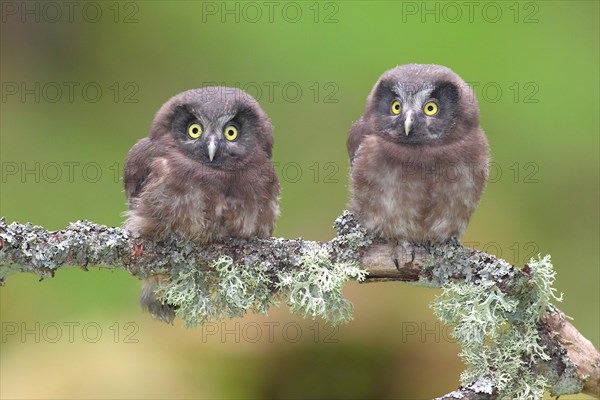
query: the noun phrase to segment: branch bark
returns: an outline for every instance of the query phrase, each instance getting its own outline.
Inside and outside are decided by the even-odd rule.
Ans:
[[[365,240],[365,234],[347,211],[336,222],[338,236],[328,242],[276,238],[244,240],[231,239],[204,247],[200,247],[177,239],[167,242],[154,242],[138,237],[122,228],[101,226],[87,221],[78,221],[59,231],[48,231],[36,225],[15,223],[7,224],[3,217],[0,221],[0,284],[4,284],[6,277],[15,273],[33,273],[42,279],[54,276],[58,269],[70,266],[78,266],[84,270],[93,265],[116,269],[125,269],[135,276],[142,277],[167,271],[174,266],[190,263],[209,268],[212,261],[226,254],[237,263],[250,265],[260,261],[270,266],[268,273],[275,280],[278,272],[301,267],[301,257],[309,249],[321,248],[327,250],[332,262],[357,261],[368,271],[366,282],[391,281],[411,282],[432,287],[441,287],[452,281],[468,282],[476,285],[482,282],[492,280],[501,291],[518,296],[529,276],[528,266],[520,270],[490,254],[464,247],[455,242],[432,246],[424,246],[406,242],[390,243],[374,240]],[[540,340],[551,357],[551,361],[541,361],[533,368],[547,378],[553,394],[558,395],[582,392],[600,398],[600,354],[558,310],[552,310],[539,323]],[[488,388],[479,381],[446,395],[441,399],[496,399],[497,394],[494,388]]]

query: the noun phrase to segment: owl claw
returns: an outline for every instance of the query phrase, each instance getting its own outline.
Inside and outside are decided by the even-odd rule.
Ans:
[[[451,237],[448,242],[452,245],[457,246],[461,246],[460,242],[458,238],[459,237]]]
[[[397,248],[399,244],[399,242],[397,239],[395,245],[393,248],[392,252],[394,253],[391,258],[396,268],[396,270],[400,271],[400,266],[398,258],[396,254],[397,254]]]
[[[401,269],[400,263],[397,256],[392,256],[392,260],[397,270],[400,271]],[[411,254],[411,258],[409,262],[405,263],[406,264],[412,264],[414,261],[416,257],[416,251],[414,247],[413,247],[410,254]]]
[[[393,250],[395,254],[391,257],[397,270],[400,271],[401,267],[400,263],[402,262],[403,265],[411,264],[414,262],[416,255],[416,251],[413,245],[410,253],[411,257],[410,261],[406,261],[407,245],[409,243],[403,242],[397,239]],[[398,249],[401,245],[403,248],[400,252]],[[402,260],[399,260],[398,255],[400,253]]]
[[[432,253],[434,247],[432,242],[430,241],[426,241],[422,243],[422,247],[430,254]]]

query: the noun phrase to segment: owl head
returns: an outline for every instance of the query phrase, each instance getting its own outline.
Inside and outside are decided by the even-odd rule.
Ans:
[[[176,146],[178,151],[195,161],[216,169],[237,169],[259,152],[271,159],[273,140],[272,126],[268,117],[254,98],[240,89],[223,87],[207,87],[185,91],[175,96],[163,105],[155,116],[149,136],[152,139],[167,138],[165,142],[172,146]]]
[[[421,64],[411,64],[399,66],[387,71],[377,81],[367,99],[364,118],[372,127],[372,131],[389,141],[406,144],[420,144],[450,142],[471,131],[473,127],[479,127],[479,109],[477,100],[471,88],[457,75],[447,67]]]

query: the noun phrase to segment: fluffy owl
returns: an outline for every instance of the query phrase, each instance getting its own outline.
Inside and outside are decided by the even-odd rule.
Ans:
[[[374,86],[367,99],[364,115],[354,123],[350,131],[347,143],[351,164],[351,197],[349,208],[368,231],[383,238],[422,243],[437,243],[459,238],[466,228],[469,220],[477,206],[486,183],[489,156],[487,140],[479,124],[479,107],[472,89],[455,73],[443,66],[410,64],[396,67],[384,73]]]
[[[186,239],[202,245],[228,237],[243,238],[271,236],[279,211],[278,204],[279,184],[271,160],[273,141],[272,126],[268,117],[254,98],[241,90],[222,87],[209,87],[186,91],[175,96],[165,103],[156,114],[148,136],[135,144],[129,152],[124,172],[124,182],[129,208],[126,217],[125,227],[147,238],[159,240],[174,236]],[[143,280],[141,304],[154,317],[170,323],[174,318],[174,308],[159,303],[154,294],[156,287],[167,275],[156,275]]]

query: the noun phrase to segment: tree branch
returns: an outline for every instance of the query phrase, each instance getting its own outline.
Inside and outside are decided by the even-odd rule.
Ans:
[[[48,231],[38,226],[0,221],[0,285],[10,274],[27,272],[43,278],[52,277],[58,269],[69,266],[78,266],[83,269],[96,265],[116,269],[124,269],[139,277],[168,272],[174,268],[192,263],[203,269],[209,269],[213,261],[225,255],[230,257],[236,264],[251,265],[259,262],[268,267],[266,272],[276,291],[280,272],[302,269],[303,256],[317,249],[325,250],[332,263],[345,262],[358,262],[368,273],[365,282],[392,281],[414,282],[423,286],[442,287],[452,282],[462,282],[474,285],[487,285],[491,283],[502,292],[517,297],[523,297],[532,286],[531,271],[527,265],[522,269],[518,269],[501,259],[489,254],[464,247],[454,242],[433,246],[425,246],[403,242],[390,244],[368,237],[356,223],[350,213],[345,212],[336,222],[338,236],[326,243],[295,239],[278,238],[243,240],[232,239],[202,247],[177,239],[167,242],[155,242],[143,239],[121,228],[112,228],[85,221],[78,221],[59,231]],[[551,358],[547,361],[540,360],[531,367],[536,373],[545,377],[553,394],[558,395],[582,392],[600,398],[600,353],[565,318],[561,312],[551,308],[538,324],[539,341]],[[440,398],[443,399],[494,399],[498,397],[497,392],[486,377],[481,377],[478,381]]]

